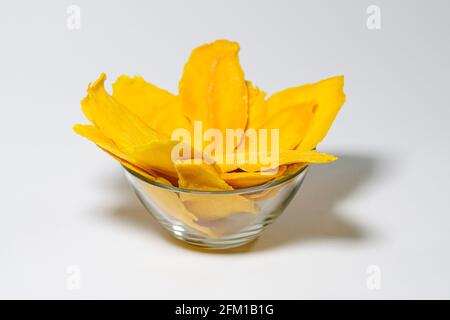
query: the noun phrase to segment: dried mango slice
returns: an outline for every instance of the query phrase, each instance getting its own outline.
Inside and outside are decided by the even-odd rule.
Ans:
[[[171,137],[173,132],[178,129],[185,129],[192,133],[193,131],[193,126],[189,119],[182,113],[180,100],[177,96],[177,99],[169,104],[157,114],[153,120],[150,125],[155,131],[159,132]]]
[[[129,154],[142,168],[151,170],[153,169],[159,171],[172,177],[176,177],[177,175],[175,169],[174,163],[172,159],[172,150],[178,143],[177,141],[167,140],[158,140],[145,145],[137,146],[130,150]]]
[[[185,67],[179,86],[179,94],[184,113],[192,121],[201,120],[204,129],[214,128],[220,130],[225,136],[225,129],[245,129],[247,121],[248,105],[247,88],[238,56],[239,47],[237,43],[224,40],[220,40],[194,49]]]
[[[74,131],[81,136],[93,142],[103,149],[114,155],[118,158],[123,159],[129,162],[134,162],[126,153],[122,152],[112,140],[107,137],[96,127],[92,125],[86,125],[78,124],[73,127]]]
[[[246,188],[263,184],[283,175],[284,171],[286,170],[286,166],[280,166],[277,171],[273,171],[273,173],[267,172],[265,174],[261,174],[261,172],[230,172],[222,173],[221,176],[226,182],[234,188],[238,189],[239,188]]]
[[[125,151],[135,146],[149,143],[164,138],[154,131],[144,123],[133,113],[110,96],[104,89],[104,83],[106,76],[103,72],[99,78],[87,89],[88,94],[81,102],[83,111],[87,118],[98,127],[105,136],[112,140],[121,150]]]
[[[304,163],[300,162],[301,163],[295,163],[289,164],[286,168],[285,172],[283,173],[283,177],[286,176],[288,176],[295,173],[304,168],[308,165],[308,163]]]
[[[227,173],[224,173],[221,175],[224,180],[235,189],[241,188],[245,188],[263,184],[273,179],[277,175],[275,174],[267,175],[263,175],[259,172],[231,172]]]
[[[192,126],[189,120],[183,113],[180,102],[178,97],[154,85],[147,82],[141,77],[130,77],[123,75],[116,80],[113,86],[113,98],[115,99],[134,113],[146,124],[154,130],[169,137],[175,129],[182,128],[190,130]]]
[[[256,201],[260,201],[269,199],[277,195],[279,191],[283,186],[283,184],[277,186],[261,190],[261,191],[255,193],[245,194],[244,196],[249,199],[255,200]],[[281,166],[279,171],[277,175],[272,181],[276,181],[289,175],[293,173],[295,171],[290,170],[289,167],[293,167],[301,164],[293,164],[291,165],[287,165]]]
[[[158,174],[153,171],[151,171],[151,175],[148,171],[146,171],[135,165],[126,161],[120,160],[122,159],[117,159],[123,166],[137,173],[147,179],[153,181],[166,185],[172,185],[172,183],[164,177],[158,176]],[[116,158],[113,154],[112,157]]]
[[[239,169],[239,165],[235,163],[231,164],[225,163],[217,163],[218,167],[219,167],[221,172],[231,172],[236,170]]]
[[[143,168],[151,170],[156,170],[172,178],[174,177],[178,177],[175,167],[175,161],[201,157],[201,152],[196,151],[189,145],[182,142],[171,140],[158,140],[142,146],[138,146],[129,151],[129,155]],[[217,165],[213,163],[213,159],[204,156],[205,161],[212,164],[210,166],[216,170],[221,170]],[[185,154],[176,154],[176,150],[180,150],[178,148],[189,151]]]
[[[336,156],[331,155],[313,150],[306,151],[296,150],[284,150],[272,156],[274,157],[278,157],[278,162],[273,158],[272,163],[262,163],[260,159],[267,158],[272,161],[270,152],[263,157],[258,152],[254,155],[246,154],[246,161],[242,163],[234,163],[230,164],[226,163],[219,163],[217,164],[222,172],[230,172],[239,169],[248,172],[258,172],[262,170],[271,170],[278,166],[296,163],[328,163],[337,160]],[[257,160],[252,162],[248,159]]]
[[[165,184],[171,184],[166,179],[162,177],[158,177],[154,171],[150,170],[145,170],[138,166],[134,164],[135,160],[128,155],[121,151],[117,147],[112,140],[108,139],[97,127],[90,125],[83,125],[79,124],[74,126],[74,131],[80,135],[90,140],[95,143],[103,150],[109,154],[118,161],[124,166],[150,180],[159,182]]]
[[[283,165],[295,163],[326,163],[331,162],[337,160],[337,156],[330,155],[325,153],[321,153],[314,150],[307,151],[293,150],[283,150],[278,155],[278,164]],[[243,170],[248,172],[252,172],[261,171],[261,168],[266,168],[266,170],[271,170],[270,164],[254,163],[246,163],[238,166]]]
[[[265,99],[266,93],[253,85],[250,81],[246,81],[247,88],[248,92],[248,118],[247,129],[252,128],[260,128],[267,119],[267,105]]]
[[[296,104],[313,101],[317,102],[317,108],[313,123],[302,141],[297,147],[298,150],[312,150],[324,138],[330,127],[337,113],[345,100],[345,95],[343,91],[344,80],[344,76],[338,76],[320,81],[314,84],[309,84],[302,86],[290,88],[275,94],[269,98],[267,102],[269,113],[272,115],[284,109]]]
[[[281,166],[286,168],[284,170],[279,172],[279,173],[272,181],[274,182],[278,180],[282,179],[293,174],[297,172],[308,165],[307,163],[294,163],[292,164]]]
[[[233,188],[224,181],[220,176],[220,172],[218,171],[216,166],[202,162],[198,164],[194,163],[190,160],[180,160],[175,163],[175,168],[178,174],[179,179],[178,181],[179,187],[189,189],[205,191],[215,191],[232,190]]]
[[[220,195],[202,194],[198,194],[180,193],[180,197],[187,209],[191,212],[198,218],[204,220],[214,220],[226,218],[235,214],[250,213],[256,213],[259,209],[253,201],[240,195],[230,195],[224,194]]]
[[[261,128],[269,130],[268,133],[268,139],[270,136],[270,130],[277,129],[279,130],[279,151],[286,150],[292,150],[301,142],[310,127],[315,115],[316,105],[312,100],[311,102],[300,103],[284,109],[274,114],[271,118],[261,125]],[[270,138],[268,142],[267,150],[270,152],[272,149]]]
[[[122,74],[113,84],[113,91],[112,96],[120,103],[128,108],[143,120],[146,124],[150,124],[155,116],[159,113],[161,109],[177,99],[176,96],[167,91],[147,82],[141,76],[130,77]]]
[[[263,111],[253,122],[249,129],[257,129],[254,133],[258,140],[252,140],[252,135],[247,133],[241,143],[245,145],[245,152],[248,153],[252,152],[250,145],[252,143],[257,143],[257,152],[261,152],[261,147],[266,147],[266,152],[270,153],[274,149],[278,152],[284,150],[292,150],[300,143],[310,127],[313,121],[315,115],[316,105],[314,101],[311,101],[291,106],[281,110],[273,115],[268,119],[263,119],[267,117],[267,110]],[[234,170],[239,167],[229,163],[222,165],[223,172],[229,172]],[[272,130],[279,130],[276,136],[278,147],[272,144]],[[261,144],[262,130],[266,130],[267,143]],[[259,109],[265,109],[264,100],[260,98],[260,104]],[[251,89],[255,91],[252,94],[254,101],[256,93],[255,89]],[[239,151],[236,148],[235,153],[237,157]],[[245,155],[245,159],[249,159],[249,155]],[[250,108],[250,117],[252,113],[252,108]]]

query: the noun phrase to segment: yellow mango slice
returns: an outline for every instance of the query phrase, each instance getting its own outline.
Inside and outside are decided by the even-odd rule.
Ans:
[[[286,170],[286,166],[280,166],[277,170],[272,173],[268,172],[270,173],[261,174],[261,172],[232,172],[222,173],[221,176],[225,181],[235,189],[252,187],[263,184],[283,175],[284,171]]]
[[[150,124],[155,116],[160,112],[160,110],[176,100],[176,96],[167,91],[147,82],[141,76],[130,77],[122,74],[113,84],[113,91],[112,96],[120,103],[128,108],[143,120],[146,124]]]
[[[337,160],[337,157],[325,153],[321,153],[314,150],[307,151],[293,150],[285,150],[278,153],[278,159],[279,165],[283,165],[295,163],[326,163],[331,162]],[[239,168],[245,171],[250,172],[254,172],[259,171],[265,167],[267,171],[271,168],[270,164],[254,163],[246,163],[238,166]],[[276,157],[277,155],[272,155]]]
[[[310,128],[307,132],[301,143],[297,147],[298,150],[313,150],[319,142],[325,137],[337,113],[345,100],[345,95],[343,91],[344,80],[344,76],[338,76],[320,81],[314,84],[309,84],[302,86],[290,88],[275,94],[269,98],[267,102],[268,106],[269,114],[272,115],[284,109],[300,103],[315,101],[317,104],[316,114]]]
[[[120,149],[125,151],[135,146],[146,144],[159,139],[164,138],[154,131],[144,123],[133,113],[110,96],[104,89],[104,83],[106,76],[103,72],[98,80],[88,87],[88,95],[81,101],[83,111],[87,118],[99,128],[104,135],[113,141]]]
[[[175,163],[175,168],[178,174],[179,179],[178,181],[179,187],[188,189],[206,191],[215,191],[232,190],[233,188],[224,181],[220,176],[220,172],[218,171],[216,166],[205,163],[193,163],[189,160],[180,160]]]
[[[220,195],[198,194],[180,193],[180,197],[186,208],[198,218],[204,220],[214,220],[226,218],[235,214],[250,213],[255,213],[259,210],[255,202],[240,195],[229,194],[231,195],[224,194]]]
[[[283,175],[284,176],[288,176],[295,173],[304,168],[308,165],[308,163],[304,163],[300,162],[301,163],[293,163],[287,166],[287,167]]]
[[[147,179],[153,181],[166,185],[173,185],[170,181],[163,177],[159,176],[155,173],[151,174],[150,173],[131,163],[118,159],[123,166],[137,173]]]
[[[78,124],[73,127],[74,131],[81,136],[93,142],[103,149],[114,155],[118,158],[123,159],[129,162],[134,161],[126,153],[122,152],[112,140],[107,137],[96,127],[92,125],[86,125]]]
[[[118,161],[124,166],[131,170],[136,172],[142,176],[150,180],[159,182],[165,184],[169,184],[171,183],[162,177],[158,177],[154,171],[150,170],[145,170],[133,163],[136,162],[134,159],[117,148],[113,141],[104,136],[102,132],[96,127],[91,125],[83,125],[79,124],[74,126],[74,131],[80,135],[90,140],[95,143],[103,150],[109,154]]]
[[[237,43],[224,40],[220,40],[204,45],[194,49],[185,67],[179,86],[179,94],[184,113],[193,123],[196,119],[202,121],[203,129],[215,128],[220,130],[225,136],[225,129],[245,129],[248,114],[248,106],[247,87],[244,78],[244,74],[240,65],[238,55],[239,47]]]
[[[338,160],[335,156],[313,150],[306,151],[296,150],[284,150],[272,155],[269,153],[263,158],[258,152],[253,156],[246,154],[246,161],[242,163],[235,163],[231,164],[225,163],[217,163],[218,166],[222,172],[230,172],[239,169],[248,172],[258,172],[262,170],[270,170],[278,166],[296,163],[326,163]],[[269,163],[262,163],[261,160],[267,157],[270,160]],[[252,158],[252,157],[255,162],[248,160]],[[279,159],[276,161],[276,156]]]
[[[266,200],[276,196],[284,184],[282,184],[277,186],[262,190],[254,193],[246,194],[244,196],[249,199],[251,199],[257,201]],[[294,164],[281,166],[279,171],[275,178],[271,181],[274,182],[287,176],[293,173],[294,173],[294,167],[298,169],[300,169],[300,165],[306,165],[304,164],[298,164]]]
[[[190,121],[183,113],[181,109],[181,103],[179,97],[168,105],[158,113],[150,124],[151,128],[158,132],[162,133],[170,137],[175,130],[181,129],[185,129],[192,133],[193,131],[193,126]]]
[[[258,185],[263,184],[273,179],[276,175],[263,175],[259,172],[230,172],[228,173],[224,173],[221,175],[224,180],[235,189],[244,188],[250,187]]]
[[[247,81],[246,83],[248,92],[248,118],[247,129],[252,128],[260,128],[263,123],[267,120],[267,107],[266,103],[265,98],[266,93],[253,85],[251,82]]]
[[[261,129],[268,129],[268,137],[270,137],[270,130],[277,129],[279,130],[279,151],[286,150],[292,150],[301,142],[310,127],[315,115],[316,105],[314,102],[305,102],[288,107],[274,114],[271,118],[261,125]],[[270,138],[266,151],[271,152],[272,148]]]
[[[178,143],[177,141],[165,140],[158,140],[145,145],[137,146],[130,150],[129,153],[130,157],[132,157],[140,167],[151,170],[153,169],[161,172],[169,176],[175,177],[177,176],[174,164],[171,153],[173,149]]]
[[[171,140],[158,140],[142,146],[138,146],[129,151],[130,157],[143,168],[150,170],[156,170],[172,178],[178,176],[175,167],[175,162],[179,160],[184,160],[194,158],[198,158],[201,156],[201,152],[196,151],[189,145],[182,142]],[[171,154],[177,150],[175,147],[182,145],[184,150],[190,150],[186,155],[180,154]],[[212,163],[210,167],[220,171],[220,169],[216,164]],[[213,159],[206,157],[204,159],[209,161],[208,163],[213,162]]]
[[[221,172],[231,172],[236,170],[239,169],[239,165],[235,163],[231,164],[223,163],[217,163],[218,167],[219,167]]]
[[[268,114],[264,99],[264,95],[258,89],[251,86],[250,83],[249,90],[252,104],[250,104],[248,129],[255,129],[254,134],[256,134],[257,140],[252,140],[252,136],[247,133],[241,143],[245,145],[245,152],[249,153],[251,150],[250,143],[256,143],[256,148],[257,152],[262,152],[261,148],[267,147],[266,151],[269,153],[275,150],[278,152],[284,150],[292,150],[300,143],[310,127],[313,121],[317,104],[313,101],[302,103],[285,108],[274,114],[269,118],[267,118]],[[221,166],[224,172],[234,171],[237,167],[230,164],[222,164]],[[278,149],[272,142],[272,130],[278,130]],[[262,131],[266,130],[267,143],[261,143]],[[254,109],[260,110],[255,115]],[[236,149],[235,154],[241,152]],[[255,107],[255,103],[260,105]],[[248,155],[244,156],[248,159]]]
[[[154,130],[169,137],[175,129],[182,128],[190,130],[192,125],[187,117],[183,113],[180,102],[178,97],[145,81],[142,77],[130,77],[123,75],[117,79],[113,86],[113,98],[115,99],[134,113],[146,124]]]

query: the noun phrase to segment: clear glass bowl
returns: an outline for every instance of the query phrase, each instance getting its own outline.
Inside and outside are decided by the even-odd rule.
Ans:
[[[258,186],[228,191],[201,191],[191,190],[165,185],[149,180],[128,168],[124,168],[127,179],[144,206],[168,232],[175,237],[192,245],[210,249],[227,249],[243,245],[257,238],[284,210],[294,196],[301,185],[306,175],[307,166],[281,179]]]

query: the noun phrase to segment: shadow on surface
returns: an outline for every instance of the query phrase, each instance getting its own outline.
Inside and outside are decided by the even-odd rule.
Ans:
[[[252,250],[263,250],[286,244],[292,244],[296,242],[332,238],[358,240],[364,238],[364,233],[359,227],[344,217],[343,212],[339,212],[337,207],[343,200],[373,177],[376,170],[376,160],[367,156],[347,155],[340,155],[338,161],[330,164],[311,166],[303,185],[284,213],[278,219],[259,239],[254,246]]]
[[[259,239],[239,248],[221,251],[209,251],[193,247],[171,237],[153,218],[140,203],[129,186],[124,176],[119,174],[114,175],[114,181],[107,181],[109,188],[113,189],[120,201],[120,205],[111,209],[111,218],[136,228],[149,232],[156,233],[168,241],[180,246],[202,252],[217,253],[239,253],[266,250],[285,245],[289,245],[305,241],[335,238],[339,239],[358,240],[364,238],[364,234],[359,227],[347,219],[336,209],[339,203],[373,177],[376,167],[376,160],[368,156],[340,155],[339,161],[326,165],[317,165],[311,167],[303,185],[286,210],[273,225],[268,228]]]

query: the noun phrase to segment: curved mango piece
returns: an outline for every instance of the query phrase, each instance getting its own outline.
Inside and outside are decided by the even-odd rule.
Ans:
[[[101,148],[112,154],[118,158],[123,159],[129,162],[133,162],[133,159],[127,154],[121,151],[114,142],[103,134],[96,126],[90,125],[77,124],[73,128],[74,131],[81,136],[93,142]]]
[[[274,156],[278,156],[278,165],[284,165],[296,163],[326,163],[331,162],[337,160],[337,157],[335,156],[313,150],[306,151],[294,150],[285,150]],[[245,171],[249,172],[253,172],[260,171],[263,167],[267,170],[271,169],[270,164],[267,169],[268,164],[256,163],[245,163],[239,166],[239,168]]]
[[[246,188],[255,186],[263,184],[283,175],[286,169],[286,166],[281,166],[274,170],[273,173],[267,171],[264,175],[260,172],[226,172],[221,174],[221,177],[230,185],[234,188]]]
[[[150,127],[156,131],[171,137],[173,132],[178,129],[185,129],[192,133],[193,131],[193,126],[190,121],[183,113],[181,109],[181,102],[178,96],[177,99],[173,101],[158,113],[150,124]]]
[[[221,174],[221,177],[231,186],[236,189],[241,188],[245,188],[263,184],[273,179],[277,175],[275,174],[262,175],[260,172],[229,172]]]
[[[129,155],[143,168],[150,170],[156,170],[161,173],[162,173],[171,178],[177,178],[178,176],[175,167],[175,161],[201,157],[201,153],[195,150],[188,144],[173,140],[158,140],[145,145],[135,147],[129,151]],[[176,154],[176,150],[181,146],[184,151],[191,151],[187,154]],[[220,167],[213,163],[210,166],[216,170],[220,171]],[[213,159],[205,157],[205,161],[209,161],[213,162]]]
[[[219,130],[225,135],[225,129],[245,129],[247,121],[248,105],[247,88],[238,56],[239,47],[237,43],[224,40],[220,40],[204,45],[194,49],[185,67],[179,86],[179,94],[181,101],[181,105],[185,115],[193,122],[201,119],[204,129],[214,128]]]
[[[90,140],[118,161],[124,166],[131,170],[136,172],[149,180],[156,181],[163,184],[170,185],[171,183],[164,178],[157,175],[154,171],[150,170],[145,170],[135,164],[136,160],[132,158],[127,154],[118,149],[114,142],[106,137],[97,127],[90,125],[84,125],[78,124],[73,127],[74,131],[80,135]]]
[[[231,173],[236,170],[240,169],[247,172],[258,172],[262,170],[272,170],[278,166],[280,166],[297,163],[303,163],[307,164],[312,163],[326,163],[335,161],[338,157],[313,150],[302,151],[300,150],[283,150],[278,153],[271,155],[273,154],[268,153],[262,157],[261,153],[257,152],[253,157],[257,161],[248,161],[252,156],[246,152],[246,161],[242,163],[218,163],[217,165],[221,171]],[[260,159],[267,158],[270,163],[262,163]]]
[[[252,128],[256,129],[261,127],[261,126],[267,119],[267,105],[265,99],[266,93],[253,85],[250,81],[246,81],[247,88],[248,92],[248,118],[247,129]]]
[[[171,136],[173,130],[180,128],[188,129],[190,132],[192,126],[189,120],[183,113],[180,102],[178,97],[150,83],[146,82],[143,78],[138,76],[134,77],[129,77],[122,74],[113,85],[113,98],[125,106],[134,113],[146,124],[154,130],[169,137]]]
[[[158,182],[165,185],[172,186],[172,184],[170,181],[163,177],[161,177],[156,174],[152,175],[150,174],[146,171],[138,167],[131,163],[118,160],[120,161],[122,165],[131,170],[138,173],[140,175],[149,180]]]
[[[275,94],[269,98],[267,102],[269,115],[272,115],[284,109],[300,103],[315,101],[317,104],[317,108],[313,123],[307,132],[301,143],[297,147],[298,150],[313,150],[319,142],[325,137],[338,111],[345,101],[345,95],[343,91],[344,80],[344,76],[338,76],[320,81],[314,84],[309,84],[302,86],[290,88]]]
[[[231,172],[236,170],[239,169],[239,165],[236,163],[230,163],[232,164],[224,163],[217,163],[217,165],[220,169],[220,171],[225,173],[227,172]]]
[[[310,102],[300,103],[281,110],[273,115],[271,118],[261,125],[261,129],[268,129],[268,138],[267,151],[271,152],[272,148],[270,138],[270,130],[276,129],[279,130],[279,151],[294,149],[304,138],[313,121],[315,115],[316,105],[313,101]]]
[[[288,176],[295,173],[304,168],[309,164],[307,163],[300,162],[298,163],[294,163],[287,165],[285,172],[283,173],[283,177],[286,176]]]
[[[164,138],[145,124],[141,119],[118,102],[107,93],[104,88],[104,83],[106,76],[103,72],[100,77],[91,85],[87,89],[88,94],[81,102],[83,112],[90,121],[98,127],[103,134],[114,142],[121,150],[126,151],[135,146],[146,144]]]
[[[137,146],[130,150],[129,153],[130,157],[135,160],[138,165],[143,168],[151,170],[153,169],[161,172],[169,176],[173,177],[177,177],[175,168],[171,153],[173,149],[178,143],[177,141],[167,140],[158,140],[145,145]]]
[[[220,172],[218,171],[216,166],[202,162],[197,164],[190,160],[178,160],[175,164],[175,168],[178,174],[179,179],[178,182],[179,187],[189,189],[205,191],[215,191],[232,190],[233,188],[224,181],[220,176]]]
[[[283,185],[280,185],[249,194],[245,194],[245,197],[256,201],[260,201],[269,199],[277,195],[279,191]],[[302,167],[306,166],[306,164],[299,163],[295,163],[295,164],[280,166],[279,172],[276,176],[272,181],[276,181],[290,175],[298,170]]]

